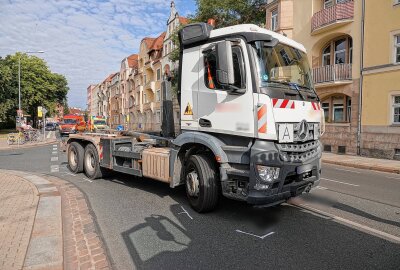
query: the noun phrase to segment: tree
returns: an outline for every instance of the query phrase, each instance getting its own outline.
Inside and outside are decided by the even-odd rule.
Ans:
[[[205,22],[209,19],[214,19],[216,23],[216,28],[218,28],[240,24],[252,23],[253,24],[261,25],[265,23],[265,12],[264,5],[266,4],[266,0],[196,0],[197,5],[197,9],[195,14],[192,18],[194,21]]]
[[[18,63],[20,58],[21,64],[21,108],[25,114],[30,114],[35,121],[37,114],[37,106],[43,106],[48,108],[50,113],[54,113],[57,103],[66,104],[66,97],[69,90],[66,78],[62,75],[51,72],[48,67],[45,61],[35,56],[30,56],[26,54],[17,53],[14,55],[9,55],[4,58],[0,58],[0,118],[6,121],[15,120],[16,111],[18,107]]]

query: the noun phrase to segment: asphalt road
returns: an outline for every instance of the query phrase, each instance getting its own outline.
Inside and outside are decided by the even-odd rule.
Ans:
[[[270,208],[255,208],[240,202],[223,199],[215,212],[201,215],[193,211],[187,203],[183,188],[171,189],[163,183],[116,174],[109,178],[91,181],[82,174],[74,175],[67,170],[65,153],[59,152],[57,144],[35,148],[7,151],[0,151],[0,168],[39,172],[54,175],[73,183],[85,193],[96,216],[98,225],[104,238],[116,269],[244,269],[400,269],[400,176],[323,164],[323,178],[319,187],[309,194],[305,194],[286,204]]]

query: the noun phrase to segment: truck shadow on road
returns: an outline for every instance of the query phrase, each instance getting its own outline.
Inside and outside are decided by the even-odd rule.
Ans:
[[[153,215],[145,216],[143,222],[121,233],[122,238],[134,264],[139,269],[219,269],[224,268],[241,269],[245,268],[266,269],[267,264],[279,269],[312,269],[341,268],[366,269],[379,264],[384,269],[395,269],[400,263],[400,258],[394,255],[400,253],[400,246],[335,222],[328,218],[302,211],[287,204],[269,208],[255,208],[243,203],[222,198],[217,209],[213,213],[199,214],[191,209],[187,202],[184,188],[170,189],[166,184],[144,179],[134,179],[124,176],[116,176],[110,181],[163,197],[170,196],[176,203],[169,206],[169,212],[162,215]]]

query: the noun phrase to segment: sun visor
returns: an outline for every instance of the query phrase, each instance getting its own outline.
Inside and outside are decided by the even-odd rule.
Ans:
[[[210,25],[205,23],[193,23],[195,24],[190,24],[186,26],[179,31],[179,37],[180,43],[184,46],[188,46],[188,45],[196,43],[205,41],[205,40],[209,39],[211,31],[214,28]]]

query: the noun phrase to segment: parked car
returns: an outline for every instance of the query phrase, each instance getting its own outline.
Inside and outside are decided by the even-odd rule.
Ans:
[[[53,131],[57,130],[58,126],[58,125],[59,124],[55,123],[49,122],[51,123],[46,123],[45,130],[48,131]]]

